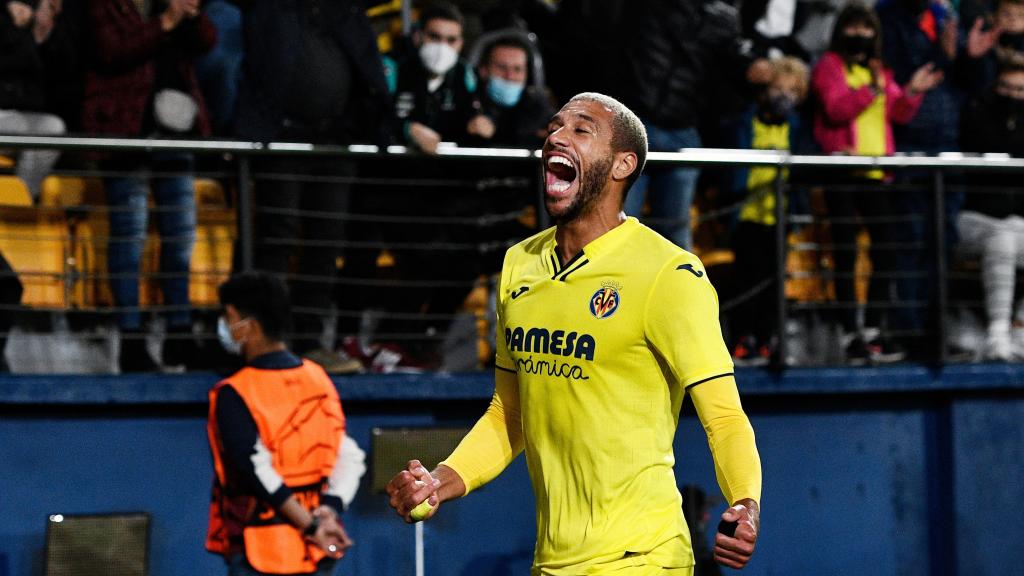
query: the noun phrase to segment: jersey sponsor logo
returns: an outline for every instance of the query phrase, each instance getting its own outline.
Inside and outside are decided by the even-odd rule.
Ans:
[[[558,330],[550,331],[545,328],[527,328],[517,327],[513,329],[506,328],[505,333],[506,343],[510,352],[540,353],[579,359],[594,360],[596,344],[595,339],[589,334],[572,331]]]
[[[700,270],[695,270],[693,264],[683,264],[678,266],[677,266],[676,270],[686,270],[693,274],[698,278],[704,277],[704,272]]]
[[[510,294],[511,298],[514,300],[529,290],[529,286],[523,286],[518,289],[514,291]]]
[[[620,298],[618,290],[613,286],[605,285],[594,293],[589,302],[589,309],[592,315],[599,319],[607,318],[613,315],[618,308],[620,303]]]

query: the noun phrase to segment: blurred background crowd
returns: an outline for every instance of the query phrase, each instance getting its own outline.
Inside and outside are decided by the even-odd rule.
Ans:
[[[159,137],[406,147],[415,153],[401,159],[274,155],[252,162],[252,268],[288,275],[294,314],[292,347],[334,372],[451,369],[445,358],[458,311],[473,308],[487,319],[488,277],[499,271],[503,247],[537,229],[536,192],[527,185],[500,196],[485,189],[496,180],[534,181],[538,167],[444,160],[444,147],[539,149],[553,111],[577,92],[596,91],[620,98],[645,121],[652,151],[739,147],[807,154],[884,156],[965,153],[1024,154],[1024,0],[882,0],[875,5],[841,0],[539,0],[415,3],[342,0],[11,0],[0,11],[0,134]],[[936,254],[966,270],[967,292],[977,293],[977,342],[939,342],[974,359],[1024,360],[1024,333],[1019,334],[1014,280],[1024,260],[1024,222],[1013,173],[952,174],[936,205],[933,173],[910,170],[789,171],[767,166],[731,169],[662,164],[649,167],[627,198],[624,210],[703,258],[721,295],[725,333],[738,364],[793,363],[807,358],[779,357],[779,331],[827,330],[837,352],[816,359],[855,364],[934,359],[936,303]],[[195,248],[212,229],[200,206],[212,193],[233,213],[238,209],[234,157],[180,152],[125,153],[11,149],[0,158],[2,204],[59,208],[68,222],[89,223],[65,202],[75,180],[50,174],[81,175],[103,213],[106,242],[71,247],[71,257],[103,259],[102,289],[121,338],[111,363],[122,372],[209,368],[224,359],[196,307]],[[6,224],[0,280],[0,330],[5,342],[20,312],[28,280],[15,258],[18,231]],[[785,228],[788,247],[814,245],[785,258],[791,281],[778,285],[776,184],[782,181],[786,214],[813,216]],[[781,299],[834,303],[780,326],[777,317]],[[468,365],[487,362],[485,321]],[[232,231],[225,241],[233,269],[242,266]],[[155,344],[149,318],[158,309],[161,335]],[[22,369],[10,349],[2,366]]]

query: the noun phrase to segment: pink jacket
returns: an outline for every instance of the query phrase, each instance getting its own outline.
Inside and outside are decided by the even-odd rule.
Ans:
[[[856,118],[873,102],[874,94],[870,87],[865,86],[855,90],[849,87],[846,80],[843,60],[836,52],[825,52],[814,69],[812,76],[812,88],[817,97],[818,104],[815,111],[814,126],[814,137],[825,153],[846,152],[856,146]],[[886,105],[886,155],[892,155],[895,149],[892,130],[892,122],[904,124],[909,122],[917,112],[923,99],[923,93],[912,97],[895,81],[891,71],[885,69]]]

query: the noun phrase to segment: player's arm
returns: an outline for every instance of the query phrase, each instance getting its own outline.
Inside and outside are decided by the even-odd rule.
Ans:
[[[704,382],[689,388],[689,393],[707,435],[720,488],[732,506],[723,513],[722,522],[735,524],[735,533],[720,533],[716,534],[715,557],[719,563],[732,568],[743,568],[752,556],[759,533],[762,473],[753,430],[742,408],[734,377],[729,375]]]
[[[519,406],[518,380],[514,372],[499,368],[495,372],[496,388],[489,407],[449,457],[433,471],[427,471],[418,460],[413,460],[389,482],[387,489],[390,497],[389,503],[406,522],[413,522],[410,512],[425,500],[432,508],[425,517],[431,517],[442,502],[461,497],[492,480],[506,468],[523,449],[522,427]]]
[[[716,559],[729,567],[740,568],[749,560],[758,532],[761,470],[752,428],[741,406],[733,374],[732,360],[722,338],[718,315],[718,298],[701,263],[694,256],[685,254],[670,262],[661,272],[648,299],[645,321],[647,339],[669,367],[676,385],[681,386],[690,394],[707,435],[714,460],[718,482],[731,507],[722,517],[728,521],[740,521],[735,537],[718,536],[726,539],[721,547],[716,545]]]

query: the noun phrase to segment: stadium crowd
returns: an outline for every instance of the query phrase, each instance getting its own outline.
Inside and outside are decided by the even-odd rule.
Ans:
[[[425,153],[406,172],[427,182],[444,176],[447,166],[430,158],[444,142],[480,147],[540,147],[552,112],[576,93],[592,90],[618,97],[644,120],[652,151],[713,147],[789,150],[804,153],[874,155],[991,152],[1024,155],[1024,0],[880,0],[875,6],[837,0],[646,0],[642,2],[553,0],[424,3],[409,36],[395,31],[394,16],[370,18],[363,2],[340,0],[13,0],[0,14],[0,133],[218,137],[325,144],[403,144]],[[384,201],[356,197],[350,183],[358,176],[388,173],[347,160],[282,156],[260,160],[255,179],[255,269],[290,275],[294,322],[293,350],[335,372],[429,368],[438,366],[437,341],[360,343],[358,317],[339,317],[336,350],[322,345],[323,312],[343,291],[335,282],[339,256],[349,271],[373,268],[376,259],[342,252],[340,245],[357,232],[342,216],[357,206],[404,216],[454,215],[507,210],[499,201],[456,202],[430,186],[397,190]],[[92,155],[70,159],[44,150],[14,153],[13,171],[37,199],[43,180],[58,163],[82,162],[103,172],[110,227],[107,261],[122,340],[119,364],[124,373],[178,365],[192,366],[207,355],[193,338],[188,286],[189,259],[196,226],[192,175],[199,159],[184,153]],[[932,258],[925,249],[892,249],[930,244],[930,173],[863,171],[829,172],[818,193],[830,226],[836,302],[857,301],[857,242],[863,228],[870,234],[872,274],[864,306],[845,306],[836,316],[846,360],[855,363],[928,357],[929,308],[885,304],[934,301],[933,274],[901,275],[900,270],[929,271]],[[693,167],[651,167],[635,185],[624,208],[682,247],[697,250],[721,243],[733,253],[736,286],[769,286],[738,302],[727,320],[736,361],[754,364],[776,360],[775,205],[773,166],[706,172]],[[965,194],[948,192],[943,215],[948,245],[932,248],[980,260],[988,326],[985,356],[997,360],[1024,359],[1024,344],[1012,338],[1015,270],[1024,264],[1019,194]],[[449,317],[467,296],[463,288],[432,287],[396,295],[386,290],[353,297],[391,314],[377,332],[445,333]],[[151,193],[160,238],[160,279],[168,334],[158,363],[145,346],[138,280]],[[492,259],[396,249],[392,252],[403,281],[466,280],[498,270]],[[469,239],[458,227],[426,222],[375,232],[396,245]],[[721,240],[693,242],[693,206],[707,211],[735,205]],[[987,175],[968,183],[1012,187],[1012,177]],[[805,208],[812,199],[793,192],[788,209]],[[18,304],[20,289],[0,290],[6,304]],[[11,313],[0,314],[0,334],[10,332]],[[909,186],[895,195],[889,185]]]

